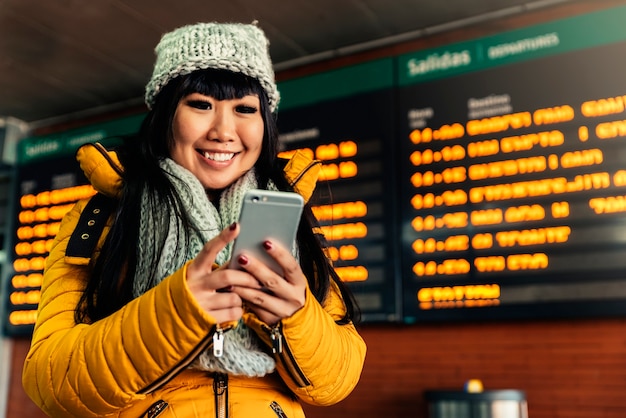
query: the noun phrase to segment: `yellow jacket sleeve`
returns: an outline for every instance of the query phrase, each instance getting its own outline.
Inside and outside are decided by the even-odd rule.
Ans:
[[[352,323],[340,325],[336,321],[344,317],[345,309],[337,284],[332,283],[329,294],[323,304],[319,303],[307,288],[305,305],[290,317],[283,319],[275,330],[279,330],[282,338],[282,352],[277,354],[277,369],[283,380],[298,398],[304,402],[319,406],[332,405],[342,400],[350,394],[360,379],[366,353],[366,345]],[[250,327],[256,330],[263,340],[270,346],[274,343],[271,338],[272,329],[252,314],[247,321]]]
[[[25,361],[23,373],[23,386],[31,398],[50,416],[102,416],[112,412],[143,396],[139,394],[161,379],[165,378],[206,345],[215,321],[198,306],[188,290],[185,279],[185,267],[164,280],[157,286],[110,316],[91,324],[75,324],[74,311],[86,284],[87,267],[68,264],[64,257],[68,241],[86,202],[79,202],[65,217],[47,261],[38,313],[30,350]]]
[[[304,387],[296,387],[291,379],[285,379],[291,390],[304,402],[321,406],[335,404],[349,395],[359,381],[366,354],[366,345],[352,323],[341,326],[334,321],[343,317],[344,313],[342,300],[335,284],[322,308],[312,294],[307,294],[307,302],[303,308],[282,322],[284,337],[296,363],[310,384]],[[285,363],[279,363],[278,367],[280,374],[286,374]]]

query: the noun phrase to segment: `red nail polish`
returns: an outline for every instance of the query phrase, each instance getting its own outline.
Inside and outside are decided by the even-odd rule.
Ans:
[[[268,240],[267,240],[262,243],[264,244],[262,244],[265,249],[268,250],[272,249],[273,247],[272,243]]]
[[[249,261],[247,257],[243,255],[240,255],[237,259],[238,263],[241,265],[246,265],[248,262]]]
[[[237,223],[238,222],[234,222],[229,226],[229,230],[233,231],[234,230],[236,229]]]

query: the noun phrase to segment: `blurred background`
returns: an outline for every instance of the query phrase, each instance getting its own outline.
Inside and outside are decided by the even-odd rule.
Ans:
[[[163,32],[198,21],[256,22],[267,34],[281,97],[278,116],[283,152],[305,149],[323,162],[322,185],[314,195],[315,211],[331,244],[331,253],[340,275],[352,288],[364,313],[360,330],[369,347],[362,381],[349,399],[329,408],[306,407],[307,417],[392,417],[483,418],[623,417],[626,412],[626,253],[626,115],[626,0],[343,0],[293,1],[0,0],[0,319],[0,417],[44,417],[21,390],[21,368],[30,343],[45,258],[63,215],[76,200],[93,195],[73,158],[79,145],[97,141],[113,147],[120,136],[135,132],[146,112],[142,96],[154,62],[153,50]]]

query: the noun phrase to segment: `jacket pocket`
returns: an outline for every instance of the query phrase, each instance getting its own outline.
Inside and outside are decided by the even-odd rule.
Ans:
[[[158,400],[149,407],[140,417],[143,418],[154,418],[161,414],[169,405],[166,401],[162,400]]]

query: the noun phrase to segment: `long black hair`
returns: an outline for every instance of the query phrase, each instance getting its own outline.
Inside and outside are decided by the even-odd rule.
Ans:
[[[122,177],[122,192],[115,213],[115,217],[100,254],[92,264],[92,270],[86,288],[76,309],[76,322],[92,322],[105,317],[116,311],[133,299],[133,282],[138,256],[139,226],[142,209],[141,195],[145,189],[155,198],[152,207],[169,207],[171,211],[166,210],[156,218],[157,224],[151,226],[155,247],[153,269],[161,255],[169,224],[169,216],[179,216],[182,224],[181,241],[177,243],[178,251],[193,227],[170,181],[160,168],[159,161],[168,157],[174,142],[172,128],[175,111],[180,100],[190,94],[197,92],[220,100],[240,98],[250,94],[259,96],[264,124],[264,135],[261,153],[255,165],[259,188],[266,188],[270,180],[281,190],[294,190],[283,175],[283,163],[276,157],[278,150],[278,131],[274,114],[270,111],[266,93],[257,80],[239,73],[210,69],[198,71],[178,77],[171,81],[160,91],[152,108],[143,121],[138,134],[125,139],[123,144],[116,150],[124,171]],[[346,315],[339,323],[358,322],[360,316],[357,304],[348,288],[344,285],[332,267],[324,252],[324,238],[313,231],[318,224],[308,203],[304,209],[297,235],[301,267],[308,280],[311,291],[318,301],[323,302],[329,291],[331,280],[335,282],[341,291],[346,308]],[[153,270],[149,276],[155,276]]]

